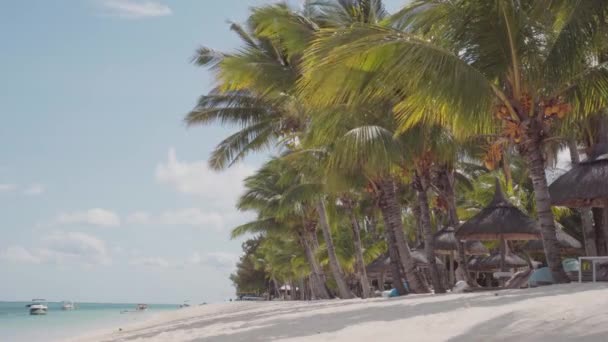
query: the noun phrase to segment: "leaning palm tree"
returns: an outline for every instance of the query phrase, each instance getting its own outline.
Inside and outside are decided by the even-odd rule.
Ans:
[[[195,108],[184,118],[188,126],[218,123],[240,127],[238,131],[221,141],[212,153],[209,162],[210,166],[218,170],[223,169],[237,162],[250,153],[276,147],[286,146],[293,142],[297,133],[302,131],[306,120],[306,113],[294,96],[295,82],[299,76],[298,67],[299,57],[298,53],[316,28],[315,24],[306,18],[291,10],[283,4],[254,8],[245,27],[232,22],[230,28],[241,38],[242,46],[237,52],[225,53],[204,47],[198,49],[192,61],[197,65],[208,68],[215,74],[217,85],[209,94],[201,96]]]
[[[307,132],[305,144],[312,147],[330,149],[330,153],[327,165],[329,174],[338,174],[345,178],[364,178],[371,192],[375,195],[376,204],[381,211],[390,249],[394,248],[409,284],[414,292],[429,292],[428,286],[417,269],[405,236],[402,218],[402,208],[398,198],[398,179],[406,150],[401,140],[393,136],[394,122],[392,116],[383,115],[389,108],[384,104],[375,103],[356,108],[346,107],[336,107],[331,111],[321,111],[313,115],[310,127]]]
[[[318,224],[321,229],[327,250],[330,268],[337,285],[339,294],[341,298],[353,298],[352,294],[348,287],[342,268],[338,259],[333,240],[327,209],[327,200],[333,200],[329,195],[323,191],[320,169],[320,158],[313,154],[293,153],[281,159],[277,159],[272,162],[280,165],[282,172],[281,181],[289,187],[285,195],[282,200],[287,203],[289,209],[293,202],[299,203],[304,206],[309,206],[314,208],[318,217]]]
[[[255,174],[245,180],[245,192],[241,197],[237,206],[241,210],[254,210],[258,215],[257,219],[234,228],[232,232],[233,238],[249,233],[276,233],[288,234],[298,241],[303,249],[311,271],[311,286],[314,298],[330,298],[327,289],[325,275],[316,257],[318,245],[316,236],[317,226],[314,209],[296,200],[285,201],[284,197],[290,187],[283,182],[284,176],[280,164],[269,162]]]
[[[448,1],[420,0],[411,4],[394,17],[393,26],[355,25],[348,28],[322,30],[308,51],[305,76],[301,83],[304,94],[313,103],[326,106],[335,103],[357,103],[379,97],[393,96],[395,113],[402,129],[407,129],[420,122],[437,122],[449,125],[457,135],[467,136],[492,132],[497,125],[502,125],[502,136],[514,144],[529,165],[547,262],[556,281],[565,283],[568,279],[562,267],[544,167],[543,143],[550,135],[552,122],[594,112],[608,105],[608,64],[599,62],[595,47],[604,37],[608,5],[607,1],[558,1],[462,0]]]

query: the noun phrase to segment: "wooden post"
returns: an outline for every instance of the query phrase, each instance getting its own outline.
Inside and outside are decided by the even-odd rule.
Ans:
[[[507,247],[506,245],[506,241],[502,235],[500,237],[500,259],[501,257],[500,264],[500,270],[501,272],[505,272],[507,271],[506,264],[506,251]],[[500,286],[504,286],[505,282],[504,278],[500,276],[499,282]]]
[[[506,255],[506,242],[503,236],[501,234],[500,238],[499,243],[500,241],[500,258],[501,256],[500,264],[500,268],[501,272],[503,272],[507,271],[506,266],[506,259],[505,261]]]
[[[449,256],[448,254],[449,270],[449,284],[450,288],[454,286],[455,282],[455,278],[454,259],[454,251],[450,251]]]

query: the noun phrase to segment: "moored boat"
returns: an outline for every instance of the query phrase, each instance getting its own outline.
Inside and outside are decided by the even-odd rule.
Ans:
[[[25,307],[28,307],[30,315],[46,315],[48,311],[48,305],[46,304],[46,300],[42,299],[33,299],[31,304],[29,304]]]
[[[62,304],[62,310],[68,311],[70,310],[74,310],[76,308],[74,303],[71,301],[63,301]]]

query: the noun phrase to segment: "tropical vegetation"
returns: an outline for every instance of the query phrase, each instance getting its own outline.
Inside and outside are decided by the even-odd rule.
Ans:
[[[584,241],[586,254],[608,253],[606,230],[608,214],[590,207],[574,210],[551,206],[548,184],[564,151],[569,148],[574,162],[608,137],[605,110],[608,103],[607,33],[608,2],[600,0],[415,0],[391,15],[380,0],[306,0],[299,9],[282,3],[253,7],[245,24],[230,23],[230,28],[241,40],[238,50],[223,53],[204,46],[198,49],[192,62],[211,70],[217,83],[212,91],[201,96],[196,106],[184,119],[188,125],[227,124],[237,129],[215,147],[208,161],[213,169],[224,170],[252,153],[269,150],[272,156],[257,172],[244,181],[245,190],[236,207],[256,214],[255,220],[233,228],[232,237],[248,237],[236,272],[231,278],[239,292],[281,295],[288,284],[297,299],[371,297],[366,266],[380,255],[390,255],[399,292],[446,292],[445,267],[437,263],[433,234],[445,226],[456,227],[479,210],[493,194],[493,180],[500,177],[512,202],[538,221],[547,264],[556,282],[567,282],[556,234],[556,220],[572,235]],[[422,272],[411,250],[422,249],[429,267]],[[463,249],[460,245],[456,262],[466,265]],[[465,271],[459,277],[473,285]]]

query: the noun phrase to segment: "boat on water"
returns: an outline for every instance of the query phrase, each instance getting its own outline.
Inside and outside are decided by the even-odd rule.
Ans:
[[[143,312],[147,310],[148,309],[148,305],[146,304],[137,304],[135,308],[135,310],[124,310],[120,311],[121,314],[139,312]]]
[[[46,315],[48,311],[48,306],[45,299],[33,299],[31,304],[26,305],[26,307],[30,309],[29,310],[30,315]]]
[[[184,301],[184,303],[179,305],[178,308],[186,308],[192,306],[189,304],[189,300],[185,300],[187,301]]]
[[[76,308],[75,304],[71,301],[64,301],[63,300],[61,309],[67,311],[74,310]]]

